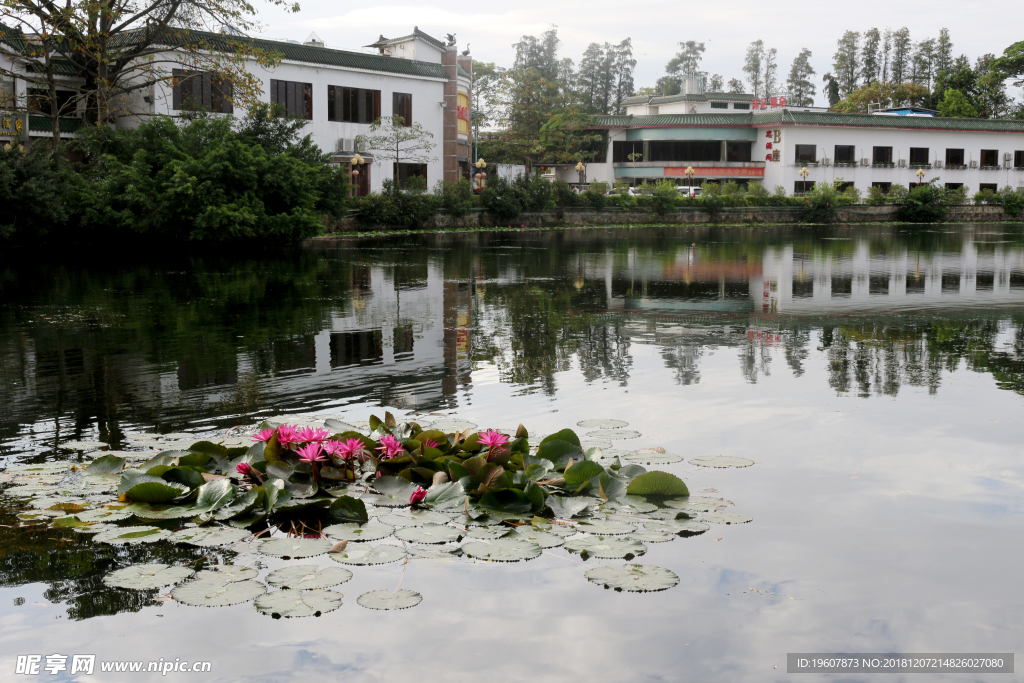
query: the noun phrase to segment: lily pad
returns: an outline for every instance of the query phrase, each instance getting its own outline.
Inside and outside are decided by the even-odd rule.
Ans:
[[[646,530],[669,532],[678,535],[691,536],[700,534],[706,532],[710,527],[706,524],[699,521],[682,519],[683,520],[659,520],[645,521],[644,526]]]
[[[60,444],[59,448],[63,449],[80,451],[100,448],[107,446],[107,442],[83,440],[79,440],[75,441],[70,441]]]
[[[754,464],[754,461],[746,458],[731,456],[713,455],[715,456],[703,456],[691,459],[689,462],[694,465],[705,467],[722,468],[727,468],[732,467],[739,468],[748,467]]]
[[[251,580],[246,580],[226,582],[215,579],[201,579],[179,585],[171,591],[171,596],[177,601],[187,605],[212,607],[233,605],[250,601],[266,593],[266,587],[261,583]]]
[[[352,541],[371,541],[383,539],[394,533],[395,528],[390,525],[377,522],[370,522],[365,524],[348,523],[331,525],[323,529],[323,533],[334,539]]]
[[[345,564],[356,565],[369,565],[384,564],[397,561],[407,556],[406,550],[393,545],[384,544],[376,546],[369,546],[361,544],[356,546],[349,545],[343,552],[330,554],[329,557],[335,561]]]
[[[150,543],[169,538],[172,532],[151,526],[129,526],[127,527],[119,527],[115,530],[101,532],[92,538],[96,542],[116,545],[129,544]]]
[[[395,510],[389,514],[378,517],[378,522],[384,524],[398,527],[421,526],[425,524],[444,524],[450,521],[451,517],[448,515],[440,512],[429,510],[419,510],[408,509],[404,510]]]
[[[633,495],[680,496],[688,495],[688,490],[684,482],[676,476],[666,472],[656,471],[651,471],[637,477],[630,482],[627,488],[627,493]]]
[[[413,559],[453,559],[454,557],[462,554],[461,549],[457,546],[429,545],[408,544],[407,549],[409,556]]]
[[[104,584],[115,587],[138,590],[146,590],[157,589],[170,585],[176,584],[189,578],[194,574],[193,570],[187,567],[162,564],[141,564],[127,567],[112,572],[103,577]]]
[[[491,540],[507,536],[511,530],[509,526],[473,526],[468,528],[468,530],[465,535],[470,538],[484,540]]]
[[[178,530],[170,536],[169,540],[176,543],[183,543],[203,547],[219,546],[237,542],[251,534],[247,530],[230,527],[194,527]]]
[[[390,507],[405,507],[410,505],[410,496],[418,487],[403,478],[392,476],[383,476],[373,481],[373,487],[381,494],[380,498],[372,501],[376,505]]]
[[[395,537],[405,542],[430,544],[456,541],[466,533],[461,530],[447,525],[425,524],[426,525],[402,528],[395,532]]]
[[[631,533],[638,529],[634,524],[611,520],[594,518],[582,523],[577,527],[577,531],[598,535],[623,535]]]
[[[621,429],[600,429],[602,430],[592,431],[586,434],[587,437],[607,440],[610,439],[614,440],[623,439],[631,439],[640,437],[641,433],[633,430]]]
[[[476,541],[467,543],[462,546],[463,553],[471,557],[483,560],[509,562],[534,559],[542,554],[542,547],[538,544],[530,541],[500,538],[488,543]]]
[[[410,608],[422,603],[422,596],[417,592],[401,589],[392,593],[386,590],[381,590],[364,593],[357,598],[357,603],[366,608],[380,610],[393,610]]]
[[[70,469],[72,463],[62,462],[46,462],[44,463],[38,463],[14,465],[8,467],[5,471],[7,474],[22,475],[47,474],[53,474],[66,471]]]
[[[630,539],[638,541],[642,543],[652,542],[655,543],[673,541],[677,536],[676,534],[666,530],[650,529],[645,528],[644,530],[638,531],[629,535]]]
[[[256,598],[255,606],[258,611],[276,618],[319,616],[323,613],[332,611],[340,607],[343,601],[343,594],[335,591],[317,589],[305,592],[299,589],[288,588],[283,590],[266,593]]]
[[[441,431],[447,433],[452,433],[458,431],[464,431],[468,429],[474,429],[478,427],[477,424],[467,420],[456,418],[442,418],[432,422],[429,429]]]
[[[558,518],[567,519],[577,515],[583,514],[589,505],[589,500],[567,497],[548,496],[546,500],[546,504]]]
[[[663,504],[667,507],[690,512],[710,512],[724,508],[734,506],[732,502],[724,499],[704,497],[691,496],[687,498],[665,500]]]
[[[646,552],[646,547],[638,541],[622,538],[609,538],[601,536],[587,536],[567,540],[564,545],[565,549],[575,552],[586,552],[589,556],[608,559],[619,559],[642,555]]]
[[[321,567],[317,565],[294,565],[280,568],[270,573],[266,578],[268,584],[277,587],[296,589],[324,589],[347,582],[353,577],[352,572],[343,567]]]
[[[653,449],[642,449],[625,455],[620,458],[624,464],[643,464],[658,465],[671,464],[680,462],[684,459],[680,456]]]
[[[112,531],[122,528],[114,524],[104,523],[85,523],[81,526],[76,526],[72,527],[74,532],[86,534],[98,534],[102,532]]]
[[[212,565],[205,569],[197,573],[196,580],[215,581],[225,583],[241,581],[254,578],[258,575],[258,571],[253,568],[240,565]]]
[[[751,516],[735,512],[721,511],[717,511],[705,514],[700,518],[704,521],[719,524],[742,524],[751,522],[754,519]]]
[[[259,552],[268,555],[278,557],[303,558],[324,554],[334,545],[331,541],[324,539],[292,538],[274,538],[262,542],[258,548]]]
[[[537,544],[544,549],[561,546],[565,542],[565,538],[559,535],[536,529],[528,525],[522,525],[504,537],[509,539],[526,541]]]
[[[581,447],[585,452],[591,449],[602,449],[602,450],[595,454],[594,460],[603,458],[603,449],[610,449],[611,447],[611,442],[606,440],[598,439],[585,439],[581,441]]]
[[[651,565],[628,564],[621,569],[606,566],[596,567],[585,572],[585,576],[590,581],[618,591],[638,592],[661,591],[678,585],[679,579],[676,574],[667,569]]]
[[[591,419],[578,422],[577,426],[587,429],[618,429],[627,427],[629,423],[625,421],[613,419]]]

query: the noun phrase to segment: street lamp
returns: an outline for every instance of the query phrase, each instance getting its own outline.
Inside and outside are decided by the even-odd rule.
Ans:
[[[582,187],[585,181],[585,175],[586,167],[580,160],[575,167],[575,169],[579,175],[579,183]]]
[[[359,166],[363,165],[367,162],[356,152],[350,162],[352,166],[351,174],[353,179],[353,196],[357,196],[357,191],[356,182],[360,173]]]
[[[482,189],[485,187],[487,174],[484,170],[486,167],[486,163],[483,158],[479,158],[475,164],[478,171],[475,175],[478,189]]]
[[[695,174],[695,171],[692,166],[689,166],[685,169],[684,174],[687,178],[688,182],[688,195],[692,195],[692,178]]]
[[[922,184],[923,179],[926,175],[924,170],[922,169],[918,169],[917,173],[916,171],[916,175],[918,178],[918,185]]]
[[[802,190],[806,193],[806,184],[807,180],[806,180],[810,173],[806,167],[803,167],[799,172],[799,174],[802,178]]]

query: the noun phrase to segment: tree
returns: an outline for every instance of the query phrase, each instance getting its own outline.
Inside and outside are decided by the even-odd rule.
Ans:
[[[948,117],[964,117],[973,118],[978,117],[978,112],[976,108],[961,91],[954,88],[949,88],[945,90],[942,101],[937,105],[941,116]]]
[[[577,88],[581,102],[588,112],[600,113],[597,103],[600,99],[601,81],[602,83],[601,73],[604,60],[604,51],[599,43],[591,43],[583,54],[577,76]]]
[[[831,106],[832,111],[850,113],[868,113],[871,106],[880,106],[884,108],[901,105],[917,105],[929,95],[929,91],[923,86],[911,83],[897,84],[886,82],[881,83],[877,81],[869,85],[859,88]]]
[[[763,66],[764,71],[762,79],[764,94],[766,96],[770,95],[778,90],[777,72],[777,48],[771,48],[765,52]]]
[[[787,80],[787,84],[794,106],[813,106],[816,89],[810,80],[811,76],[815,75],[815,71],[809,61],[813,53],[808,48],[803,48],[793,62]]]
[[[909,29],[904,27],[893,33],[892,44],[892,55],[890,81],[900,83],[905,81],[910,74],[911,66],[913,45],[910,36]]]
[[[473,61],[473,75],[472,90],[473,104],[471,118],[472,125],[485,128],[494,124],[498,117],[498,106],[497,91],[505,70],[501,67],[497,67],[493,62]]]
[[[1010,112],[1011,100],[1006,91],[1005,82],[1006,77],[1005,73],[998,69],[994,69],[992,65],[996,60],[995,54],[987,54],[977,58],[975,72],[977,76],[977,95],[974,100],[981,116],[985,118],[1000,118],[1005,116]]]
[[[399,163],[428,163],[437,159],[429,154],[437,145],[431,141],[433,134],[425,129],[418,122],[407,126],[402,116],[392,116],[378,118],[370,127],[370,135],[357,135],[356,140],[357,148],[375,151],[374,160],[378,167],[389,161],[394,163],[396,168]],[[394,177],[393,191],[397,194],[399,190],[398,178]]]
[[[946,71],[951,69],[953,62],[952,52],[953,48],[948,29],[942,27],[935,48],[934,63],[933,65],[935,74]]]
[[[864,33],[864,41],[861,53],[861,80],[862,84],[867,85],[874,81],[879,80],[881,68],[881,32],[876,28],[872,28]]]
[[[847,30],[837,43],[837,51],[833,58],[833,68],[832,73],[839,87],[841,95],[845,96],[856,89],[861,70],[859,60],[859,45],[860,33]]]
[[[706,49],[704,43],[690,40],[678,43],[680,50],[666,65],[665,70],[666,74],[657,81],[656,88],[661,95],[673,95],[681,93],[683,76],[685,73],[698,70],[703,54]]]
[[[991,68],[1002,72],[1006,78],[1015,78],[1020,79],[1014,82],[1015,87],[1024,85],[1024,41],[1019,41],[1006,48],[1002,56],[994,60],[990,64]]]
[[[743,70],[747,77],[748,82],[755,98],[760,97],[765,94],[763,88],[763,67],[765,55],[764,43],[761,39],[751,42],[746,52]]]
[[[834,107],[843,99],[840,94],[839,85],[831,73],[826,73],[823,77],[823,82],[826,83],[825,92],[830,107]]]
[[[719,74],[714,74],[708,79],[707,92],[718,93],[724,92],[724,82],[723,77]]]
[[[739,79],[733,78],[729,80],[727,87],[730,94],[744,94],[745,88],[743,82]]]
[[[884,82],[890,80],[891,59],[892,55],[893,37],[892,31],[886,27],[883,38],[881,53],[880,76],[879,81]]]
[[[614,105],[611,113],[621,113],[623,100],[634,95],[635,89],[633,74],[637,61],[633,56],[631,38],[626,38],[616,46],[613,64],[615,75],[615,84]]]
[[[561,163],[589,162],[598,154],[603,135],[588,129],[594,122],[592,117],[584,112],[580,107],[568,107],[557,111],[541,128],[539,134],[539,142],[544,151],[546,162]]]
[[[931,39],[919,41],[913,54],[911,81],[930,88],[933,74],[933,66],[935,47],[935,41]]]

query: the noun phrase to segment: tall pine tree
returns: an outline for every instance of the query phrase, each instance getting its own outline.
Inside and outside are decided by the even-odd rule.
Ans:
[[[816,89],[810,79],[816,72],[810,64],[812,53],[809,49],[803,48],[792,64],[787,81],[787,85],[792,99],[791,104],[795,106],[813,106]]]

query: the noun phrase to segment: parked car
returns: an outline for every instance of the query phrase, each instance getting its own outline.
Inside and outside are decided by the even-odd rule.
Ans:
[[[702,187],[696,186],[690,187],[681,185],[676,188],[682,195],[686,196],[695,197],[699,196],[702,192]]]

